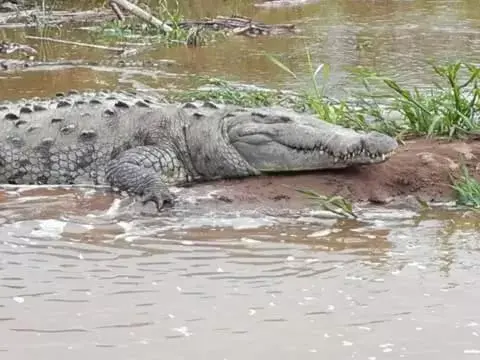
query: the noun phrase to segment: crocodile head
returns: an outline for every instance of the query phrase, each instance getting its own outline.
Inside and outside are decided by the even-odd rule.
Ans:
[[[385,162],[399,145],[394,138],[377,132],[362,133],[323,121],[312,115],[298,113],[284,109],[269,108],[235,114],[229,117],[224,118],[224,136],[228,137],[228,141],[251,167],[262,173],[273,172],[287,172],[341,168],[352,166]]]

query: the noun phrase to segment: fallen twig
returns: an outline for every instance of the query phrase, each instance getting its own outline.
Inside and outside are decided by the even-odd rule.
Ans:
[[[163,31],[168,32],[172,31],[172,27],[168,25],[164,22],[155,17],[151,14],[137,6],[138,5],[133,4],[127,0],[110,0],[110,4],[115,4],[128,11],[134,15],[151,24],[158,27],[162,28]]]
[[[100,49],[118,52],[124,52],[125,50],[126,49],[116,47],[112,47],[100,45],[84,43],[72,41],[57,39],[48,37],[32,36],[25,36],[25,38],[30,39],[35,39],[39,40],[72,45],[78,46],[95,48]]]
[[[110,6],[115,14],[116,14],[119,20],[123,22],[124,20],[125,22],[125,17],[121,10],[117,4],[113,2],[110,2]]]
[[[301,193],[307,196],[311,200],[315,201],[322,209],[341,216],[346,217],[350,216],[354,218],[359,218],[354,212],[352,203],[347,200],[341,196],[334,196],[328,197],[324,195],[319,194],[312,190],[296,189],[296,191]]]
[[[110,10],[96,9],[95,10],[81,11],[77,11],[73,12],[69,11],[50,11],[46,13],[36,10],[27,10],[19,12],[9,13],[0,13],[0,28],[34,27],[38,26],[39,23],[43,25],[55,25],[67,23],[95,23],[104,22],[115,18],[115,16]]]

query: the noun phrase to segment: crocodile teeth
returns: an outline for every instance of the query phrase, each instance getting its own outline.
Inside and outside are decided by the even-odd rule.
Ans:
[[[319,155],[327,155],[333,159],[334,163],[338,163],[340,161],[346,161],[351,160],[359,156],[364,156],[368,157],[371,163],[376,162],[379,158],[383,161],[391,155],[391,153],[377,153],[379,152],[372,153],[364,148],[358,148],[354,150],[343,153],[338,153],[331,151],[327,147],[323,146],[318,147],[313,149],[313,150],[317,151]],[[312,151],[312,149],[297,149],[297,151],[301,151],[305,153]]]

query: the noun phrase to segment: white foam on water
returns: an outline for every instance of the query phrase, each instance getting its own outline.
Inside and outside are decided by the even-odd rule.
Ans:
[[[236,230],[247,229],[253,229],[268,226],[272,226],[278,223],[276,219],[268,217],[239,216],[241,215],[233,217],[226,217],[204,216],[187,217],[183,219],[179,227],[184,228],[212,227],[217,228],[232,228]]]
[[[95,190],[108,189],[108,187],[103,185],[81,184],[73,184],[69,185],[61,184],[53,184],[43,185],[39,184],[35,185],[27,185],[1,184],[1,188],[14,193],[20,193],[31,190],[38,189],[54,190],[57,189],[64,189],[68,190],[76,188],[83,189],[89,189],[95,191]]]
[[[122,203],[122,200],[120,199],[114,199],[111,205],[107,211],[106,210],[105,215],[110,216],[114,216],[118,214]]]
[[[30,235],[34,237],[40,237],[42,238],[47,237],[60,238],[68,222],[52,219],[48,219],[46,220],[37,220],[38,228],[33,230]]]
[[[26,203],[36,201],[34,202],[47,201],[51,201],[52,199],[52,197],[47,195],[42,195],[44,196],[22,196],[15,199],[15,202],[18,203],[23,204],[21,203]],[[61,197],[67,197],[72,196],[69,194],[65,194],[67,195],[57,195],[55,196],[57,200]]]
[[[475,355],[480,355],[480,349],[465,349],[464,352],[464,354]]]

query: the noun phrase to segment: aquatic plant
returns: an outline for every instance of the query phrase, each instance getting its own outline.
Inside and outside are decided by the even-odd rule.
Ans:
[[[433,81],[434,88],[429,90],[420,90],[416,87],[412,90],[406,89],[390,78],[379,76],[372,72],[357,69],[356,74],[364,87],[365,91],[353,93],[352,98],[359,100],[354,102],[340,101],[336,104],[327,103],[325,93],[326,81],[321,87],[318,83],[318,74],[323,70],[323,79],[329,79],[328,67],[321,64],[314,70],[310,54],[307,50],[307,62],[310,67],[312,90],[303,90],[304,104],[318,114],[321,119],[357,129],[368,130],[374,129],[397,137],[410,136],[419,136],[456,138],[478,132],[480,119],[480,68],[472,64],[468,64],[460,61],[443,65],[431,64],[435,75],[439,78]],[[293,71],[274,57],[267,55],[273,63],[297,79],[297,75]],[[399,120],[386,117],[392,113],[400,114]],[[386,89],[379,88],[382,83],[386,85]],[[381,105],[377,102],[380,98],[384,100]]]
[[[421,91],[416,88],[410,91],[400,86],[392,80],[385,78],[384,83],[394,92],[393,101],[391,107],[401,113],[407,123],[408,129],[412,134],[419,135],[456,138],[468,135],[479,131],[480,111],[480,90],[479,86],[480,74],[480,67],[462,62],[456,62],[445,65],[432,65],[435,74],[440,78],[434,81],[435,88],[428,91]],[[462,77],[467,79],[462,81]]]
[[[452,183],[452,187],[455,193],[456,197],[456,201],[457,205],[467,206],[474,208],[480,208],[480,182],[473,177],[469,172],[468,168],[464,165],[462,165],[461,170],[461,175],[456,179],[451,175]]]
[[[343,217],[350,217],[357,218],[358,216],[354,213],[353,208],[353,204],[347,200],[343,197],[338,195],[330,196],[326,196],[318,193],[312,190],[302,189],[296,189],[296,191],[301,193],[311,200],[319,207],[324,210]]]

